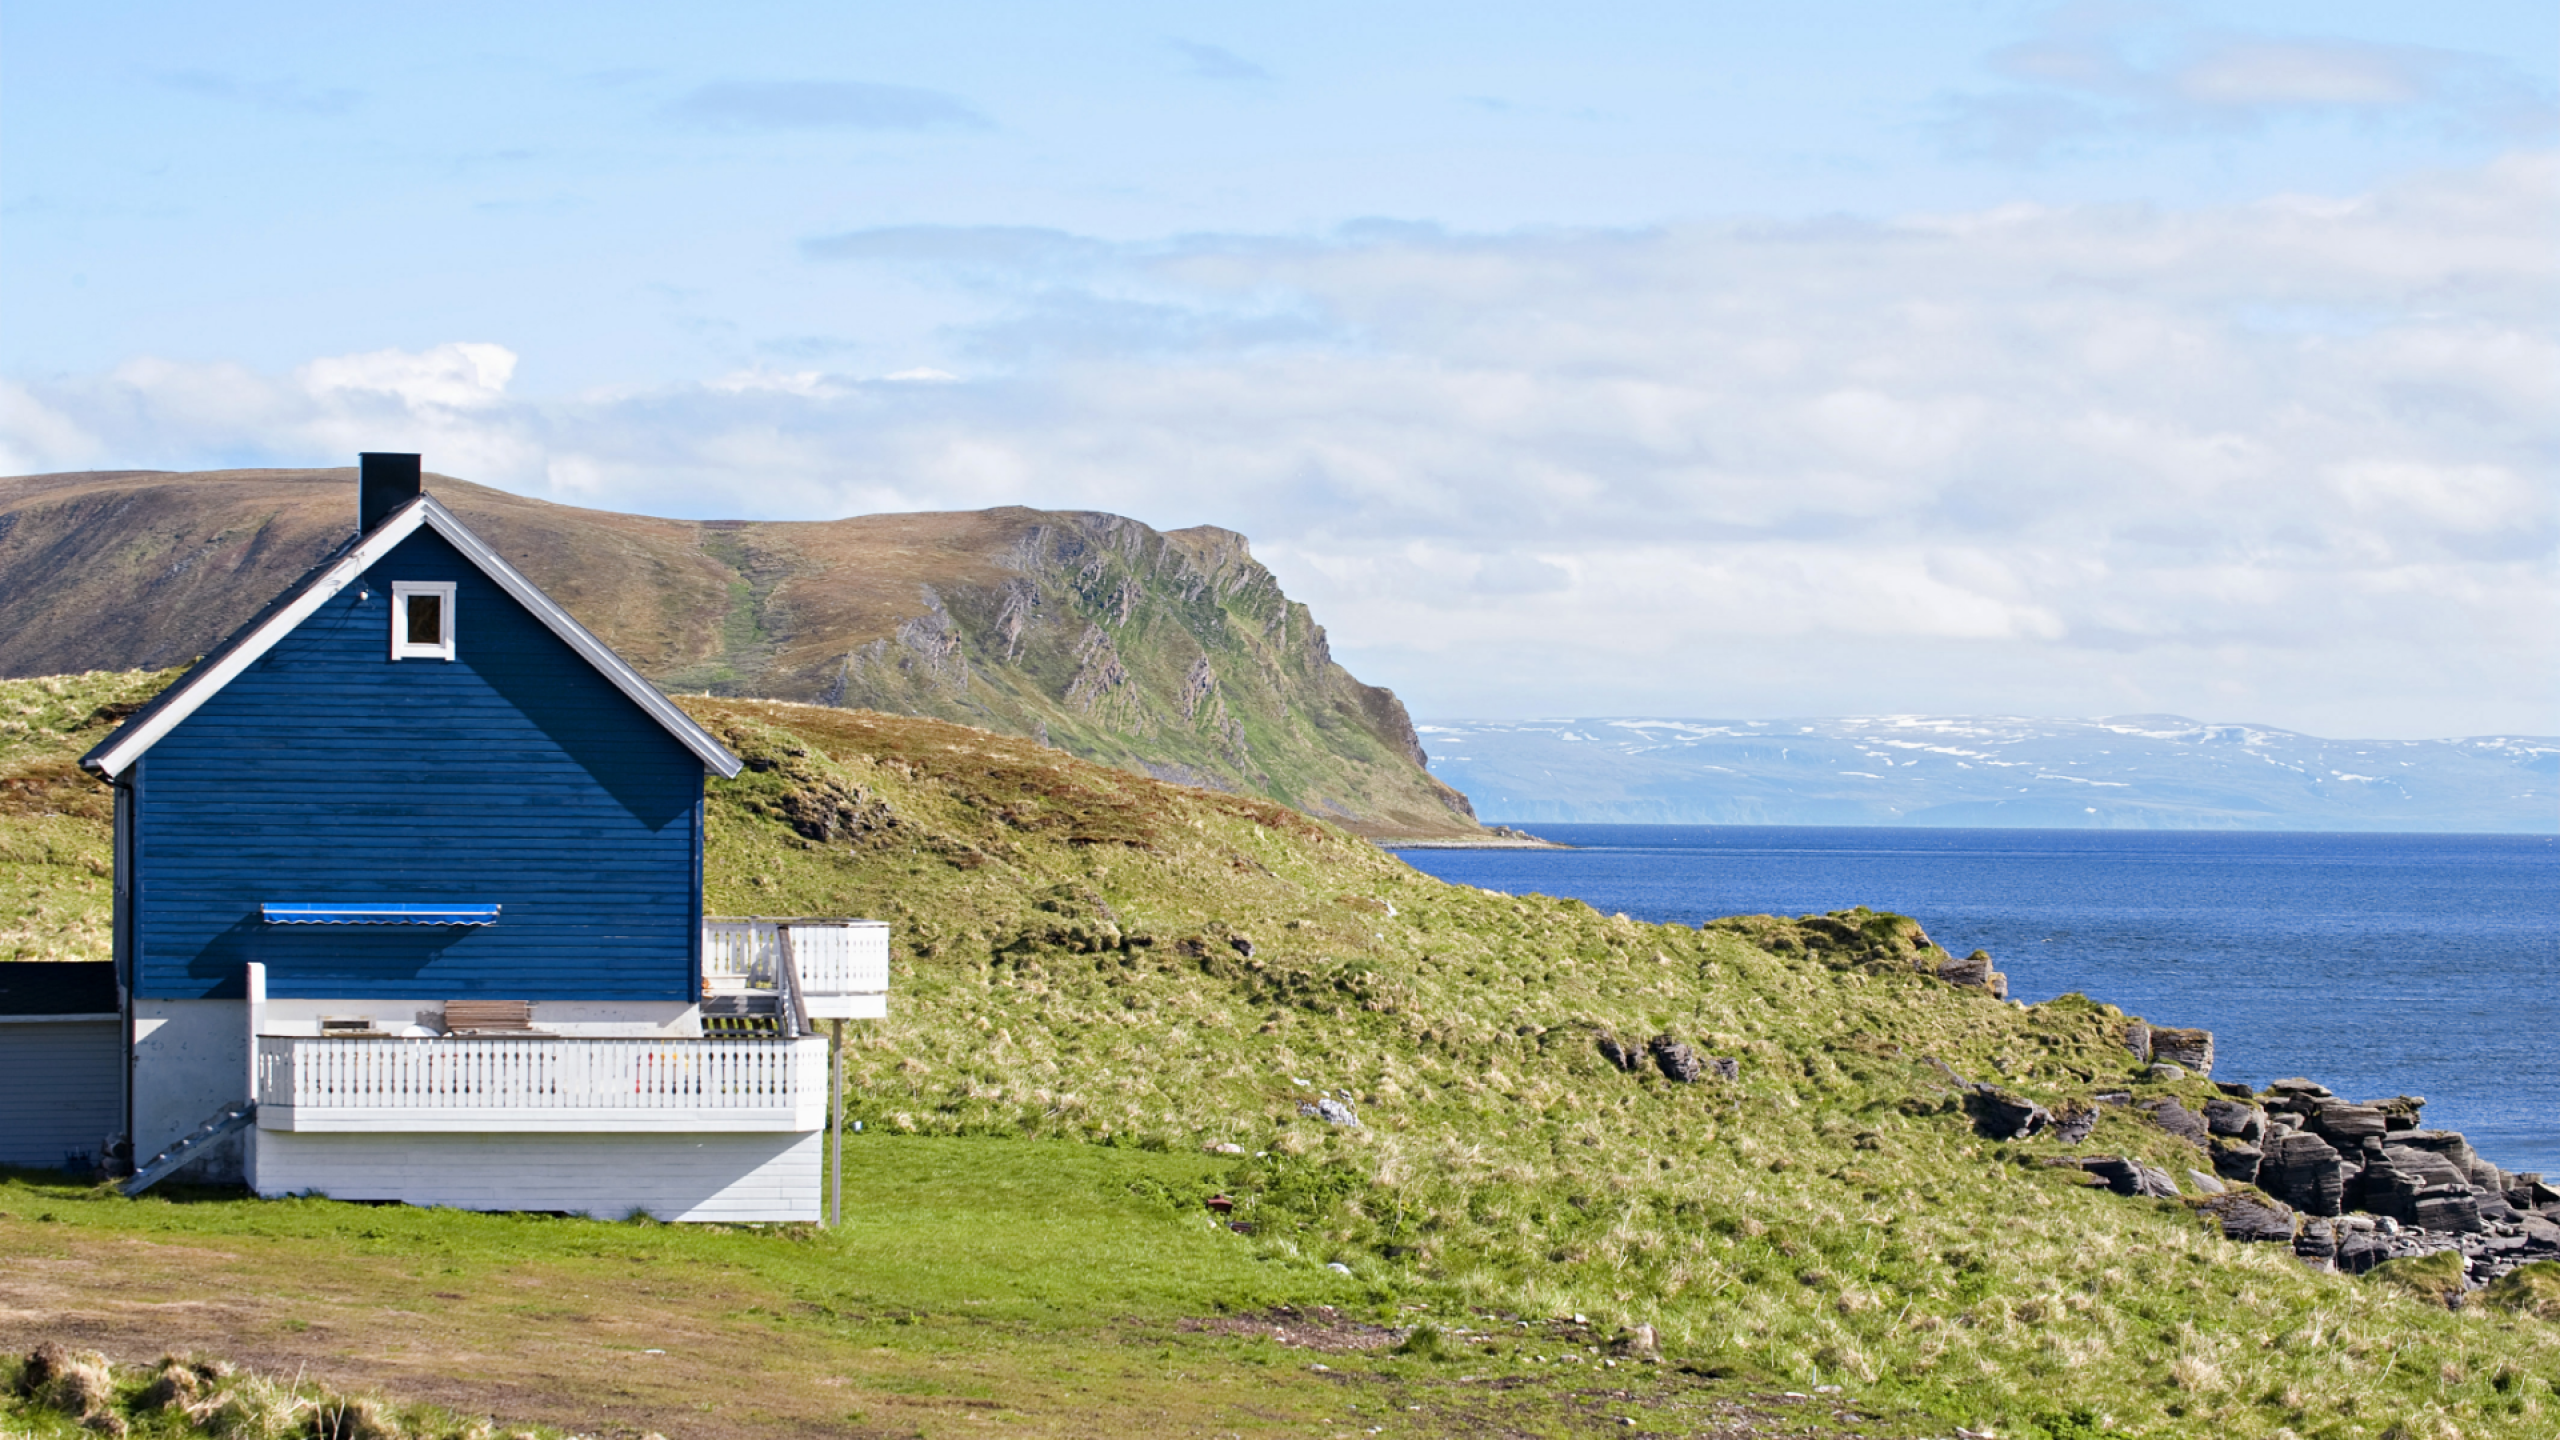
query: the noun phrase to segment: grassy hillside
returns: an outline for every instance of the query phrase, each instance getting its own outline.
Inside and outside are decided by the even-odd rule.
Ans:
[[[77,769],[77,757],[179,673],[118,672],[0,681],[0,960],[108,959],[112,910],[111,793]]]
[[[1481,892],[1434,882],[1353,837],[1270,802],[1165,785],[1017,740],[923,720],[769,702],[686,701],[751,767],[713,790],[708,902],[716,913],[869,913],[899,927],[893,1018],[854,1028],[851,1100],[869,1146],[974,1136],[1040,1166],[1057,1143],[1212,1161],[1252,1253],[1284,1275],[1335,1263],[1383,1315],[1420,1304],[1449,1370],[1544,1375],[1510,1321],[1584,1315],[1594,1345],[1650,1325],[1668,1361],[1696,1382],[1803,1391],[1843,1384],[1866,1403],[2007,1435],[2548,1436],[2560,1419],[2560,1326],[2483,1301],[2458,1311],[2411,1287],[2310,1272],[2280,1246],[2235,1245],[2185,1202],[2121,1199],[2046,1158],[2124,1153],[2180,1175],[2199,1155],[2128,1107],[2106,1107],[2084,1143],[1981,1139],[1947,1070],[2056,1106],[2111,1088],[2203,1104],[2207,1085],[2147,1083],[2115,1038],[2122,1017],[2079,996],[2024,1008],[1926,977],[1914,964],[1941,959],[1912,920],[1865,914],[1683,928],[1642,925],[1568,901]],[[1606,1059],[1603,1038],[1640,1050],[1659,1035],[1738,1062],[1737,1078],[1684,1084]],[[68,692],[47,701],[65,747],[80,735]],[[124,695],[142,680],[86,676],[67,691]],[[1356,1127],[1309,1114],[1325,1101],[1357,1115]]]
[[[689,522],[559,506],[432,475],[428,490],[641,671],[669,690],[759,696],[934,716],[1033,739],[1142,773],[1272,798],[1374,834],[1460,836],[1476,831],[1464,797],[1431,777],[1402,703],[1333,663],[1324,631],[1253,557],[1243,536],[1206,526],[1163,533],[1116,515],[1019,509],[857,517],[820,523]],[[326,471],[108,472],[0,478],[0,676],[186,664],[347,539],[355,516],[354,472]]]

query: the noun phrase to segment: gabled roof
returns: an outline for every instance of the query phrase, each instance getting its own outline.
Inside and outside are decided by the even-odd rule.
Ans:
[[[82,758],[83,767],[111,779],[272,648],[322,605],[418,530],[427,528],[446,540],[721,778],[734,777],[743,765],[694,720],[429,495],[420,495],[354,541],[267,607],[183,677]]]

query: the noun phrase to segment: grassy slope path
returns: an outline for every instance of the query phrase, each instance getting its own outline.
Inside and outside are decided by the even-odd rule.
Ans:
[[[2203,1083],[2146,1084],[2114,1038],[2122,1017],[2078,996],[2024,1008],[1938,983],[1913,967],[1939,957],[1914,922],[1884,915],[1682,929],[1599,915],[1579,903],[1443,886],[1356,839],[1269,802],[1165,785],[1025,742],[930,721],[751,700],[686,701],[751,767],[713,790],[708,903],[718,913],[866,913],[897,924],[896,1004],[848,1047],[859,1162],[963,1198],[918,1212],[890,1188],[869,1251],[851,1233],[807,1243],[804,1285],[758,1259],[772,1238],[355,1211],[322,1204],[179,1206],[209,1248],[244,1254],[268,1216],[337,1216],[291,1255],[322,1286],[337,1257],[362,1258],[346,1227],[505,1226],[547,1264],[626,1278],[523,1320],[525,1340],[589,1333],[569,1316],[646,1308],[664,1275],[704,1274],[728,1324],[766,1310],[784,1350],[862,1317],[836,1356],[904,1313],[1067,1433],[1094,1406],[1125,1419],[1190,1392],[1123,1368],[1160,1333],[1175,1368],[1239,1386],[1226,1424],[1301,1425],[1353,1385],[1415,1385],[1527,1407],[1515,1428],[1602,1422],[1583,1370],[1558,1383],[1562,1317],[1584,1314],[1591,1341],[1652,1325],[1682,1406],[1834,1384],[1895,1419],[1868,1432],[2267,1437],[2549,1437],[2560,1414],[2560,1326],[2479,1304],[2456,1313],[2402,1289],[2309,1272],[2280,1247],[2233,1245],[2183,1202],[2121,1200],[2041,1161],[2079,1153],[2130,1154],[2179,1175],[2202,1158],[2129,1108],[2108,1108],[2082,1145],[1980,1139],[1935,1061],[2052,1105],[2115,1087],[2202,1104]],[[1217,1350],[1242,1338],[1181,1330],[1179,1321],[1323,1301],[1373,1323],[1430,1324],[1450,1337],[1442,1358],[1381,1361],[1411,1378],[1351,1381]],[[1111,1300],[1089,1242],[1006,1219],[1005,1185],[1095,1164],[1114,1179],[1077,1189],[1087,1226],[1128,1226],[1169,1274]],[[1609,1064],[1598,1042],[1668,1035],[1740,1063],[1738,1080],[1687,1085]],[[72,694],[129,695],[143,680],[89,676],[49,701],[57,750],[96,732]],[[375,1293],[344,1312],[358,1349],[413,1334],[406,1310]],[[644,1235],[655,1259],[620,1269],[580,1250],[589,1234]],[[889,1373],[844,1371],[849,1410],[902,1401]],[[1196,1207],[1205,1183],[1231,1193],[1250,1236],[1219,1233]],[[102,1238],[150,1211],[111,1203],[57,1232]],[[1088,1393],[1038,1389],[1076,1354],[1103,1368]],[[1194,1253],[1256,1283],[1182,1280]],[[1356,1128],[1305,1115],[1321,1099],[1351,1104]],[[1714,1415],[1683,1412],[1662,1433],[1716,1433]],[[65,917],[103,896],[58,888]],[[0,1247],[37,1232],[15,1218]]]

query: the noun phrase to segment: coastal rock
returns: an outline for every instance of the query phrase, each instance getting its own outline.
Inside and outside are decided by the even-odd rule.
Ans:
[[[2092,1103],[2081,1101],[2065,1101],[2051,1112],[2050,1134],[2062,1144],[2075,1145],[2086,1139],[2095,1129],[2101,1112]]]
[[[1962,987],[1985,989],[1995,998],[2005,999],[2008,991],[2007,976],[1995,970],[1993,960],[1985,950],[1977,949],[1967,956],[1959,959],[1949,959],[1938,965],[1936,973],[1942,981]]]
[[[2215,1063],[2214,1038],[2210,1030],[2155,1027],[2150,1030],[2151,1058],[2156,1062],[2178,1065],[2199,1076],[2209,1076]]]
[[[2168,1132],[2201,1147],[2207,1147],[2209,1133],[2206,1122],[2173,1098],[2158,1101],[2144,1107],[2155,1123]]]
[[[2180,1192],[2167,1171],[2144,1165],[2130,1157],[2100,1156],[2083,1158],[2080,1162],[2081,1168],[2102,1181],[2116,1194],[2130,1197],[2177,1198]]]
[[[2225,1098],[2206,1101],[2201,1116],[2212,1134],[2252,1142],[2263,1137],[2266,1114],[2256,1106]]]
[[[2337,1248],[2337,1238],[2332,1220],[2314,1218],[2303,1223],[2293,1240],[2294,1253],[2300,1258],[2318,1268],[2327,1269],[2333,1264]]]
[[[2376,1107],[2359,1105],[2336,1099],[2322,1099],[2308,1117],[2308,1127],[2342,1149],[2358,1149],[2365,1138],[2380,1138],[2386,1131],[2384,1112]]]
[[[2188,1168],[2186,1172],[2198,1192],[2210,1196],[2227,1194],[2227,1187],[2215,1176],[2193,1168]]]
[[[1696,1083],[1704,1075],[1704,1068],[1692,1048],[1666,1032],[1655,1037],[1648,1044],[1648,1051],[1663,1075],[1677,1084]]]
[[[2183,1068],[2175,1064],[2163,1062],[2155,1062],[2145,1069],[2145,1078],[2149,1083],[2162,1084],[2174,1083],[2183,1080],[2186,1073]]]
[[[1731,1057],[1712,1057],[1707,1062],[1708,1070],[1719,1080],[1731,1082],[1739,1079],[1739,1060]]]
[[[2123,1043],[2138,1062],[2148,1063],[2152,1059],[2151,1038],[2151,1029],[2145,1021],[2133,1020],[2126,1023],[2123,1034]]]
[[[2501,1196],[2506,1186],[2506,1175],[2478,1155],[2459,1132],[2416,1129],[2390,1134],[2388,1146],[2425,1152],[2441,1158],[2453,1174],[2436,1182],[2444,1184],[2459,1183]]]
[[[2267,1088],[2271,1095],[2290,1098],[2330,1098],[2334,1092],[2304,1077],[2289,1077],[2271,1082]]]
[[[1363,1128],[1353,1107],[1343,1101],[1328,1097],[1312,1102],[1301,1102],[1298,1106],[1299,1114],[1311,1118],[1317,1118],[1336,1126],[1348,1128]]]
[[[2371,1229],[2344,1229],[2337,1235],[2332,1263],[2343,1273],[2361,1275],[2388,1260],[2397,1257],[2401,1247],[2391,1237]]]
[[[2337,1216],[2342,1210],[2345,1181],[2350,1169],[2335,1148],[2316,1134],[2298,1132],[2271,1139],[2264,1148],[2264,1156],[2256,1182],[2265,1191],[2306,1214],[2322,1217]]]
[[[1623,1072],[1633,1073],[1641,1066],[1643,1058],[1640,1052],[1627,1046],[1612,1034],[1604,1031],[1599,1036],[1596,1043],[1599,1053],[1613,1066]]]
[[[2004,1140],[2026,1139],[2052,1123],[2052,1115],[2042,1105],[1988,1086],[1979,1088],[1971,1103],[1979,1132],[1988,1138]]]
[[[2367,1103],[2384,1112],[2387,1132],[2400,1132],[2421,1128],[2420,1113],[2426,1103],[2424,1097],[2404,1095]]]
[[[2426,1230],[2479,1233],[2484,1230],[2478,1196],[2467,1187],[2447,1187],[2421,1192],[2412,1203],[2413,1224]]]
[[[2408,1223],[2417,1223],[2416,1203],[2421,1195],[2465,1190],[2468,1182],[2464,1174],[2441,1154],[2402,1145],[2383,1145],[2380,1155],[2359,1174],[2350,1199],[2360,1209]]]
[[[1987,985],[1989,975],[1994,971],[1994,962],[1985,950],[1977,949],[1968,956],[1961,958],[1951,958],[1938,965],[1936,973],[1940,980],[1957,986],[1980,987]]]
[[[2296,1215],[2282,1204],[2257,1196],[2238,1193],[2228,1193],[2211,1197],[2199,1207],[2216,1218],[2226,1239],[2247,1243],[2289,1243],[2294,1239],[2297,1223]]]
[[[2212,1152],[2212,1160],[2216,1173],[2223,1179],[2237,1183],[2252,1184],[2257,1182],[2263,1158],[2262,1152],[2254,1145],[2226,1142],[2217,1145]]]

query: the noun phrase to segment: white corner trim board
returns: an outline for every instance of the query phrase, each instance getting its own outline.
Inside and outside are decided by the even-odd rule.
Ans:
[[[421,528],[431,528],[523,606],[721,778],[732,778],[743,768],[739,760],[673,702],[480,539],[431,496],[421,495],[396,511],[266,617],[180,681],[157,702],[82,761],[101,777],[116,778],[151,746],[262,657],[320,607]],[[452,608],[449,590],[445,612],[449,642]]]

